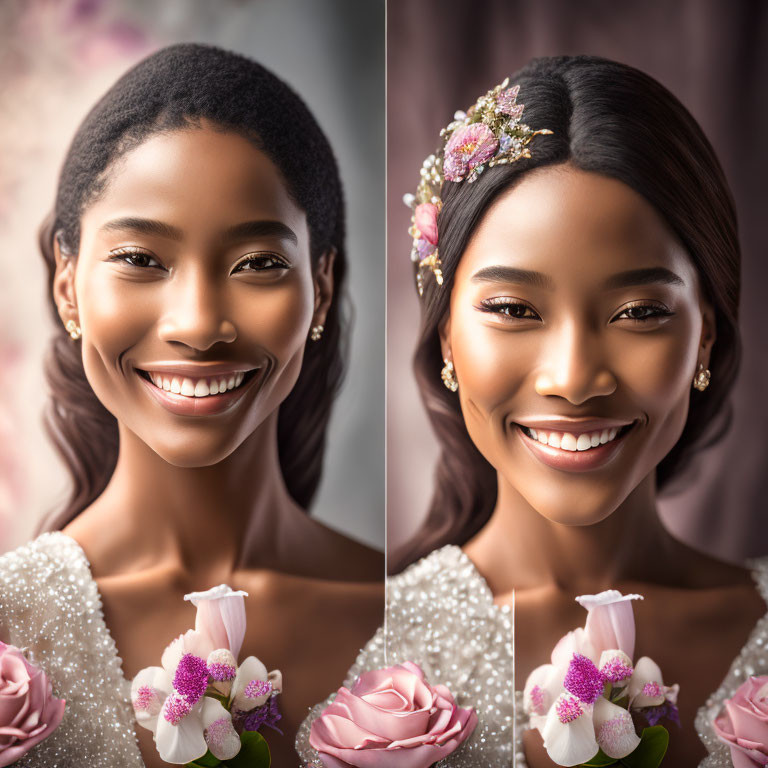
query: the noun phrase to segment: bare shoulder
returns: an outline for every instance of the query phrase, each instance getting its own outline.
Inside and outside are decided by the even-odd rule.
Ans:
[[[670,612],[684,620],[673,622],[686,635],[695,634],[721,645],[731,653],[739,650],[749,634],[768,609],[759,589],[754,574],[749,568],[723,561],[711,556],[687,548],[680,558],[681,577],[677,585],[652,585],[645,593],[646,600],[635,608],[638,615],[666,613],[666,618],[660,615],[653,617],[664,622],[667,627]]]
[[[286,559],[292,563],[292,571],[297,574],[321,580],[349,582],[367,582],[382,583],[384,578],[385,561],[383,553],[332,528],[313,518],[309,518],[300,536],[295,537],[291,553]]]

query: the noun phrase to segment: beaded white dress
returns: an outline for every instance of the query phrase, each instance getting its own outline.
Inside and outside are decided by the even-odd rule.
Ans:
[[[23,768],[144,768],[135,733],[129,681],[124,677],[116,646],[105,624],[100,596],[85,554],[77,542],[66,534],[57,531],[43,534],[31,542],[0,556],[0,638],[21,649],[29,660],[42,668],[52,683],[54,695],[66,701],[64,716],[58,728],[13,765]]]
[[[422,666],[428,681],[447,685],[461,707],[473,706],[478,713],[478,726],[464,744],[435,766],[443,768],[527,768],[522,738],[528,724],[523,708],[522,691],[516,691],[517,707],[513,708],[510,692],[513,678],[512,617],[508,606],[495,606],[491,590],[472,562],[458,546],[449,545],[433,552],[398,575],[387,580],[387,653],[384,649],[384,627],[380,628],[361,652],[347,674],[344,685],[349,688],[361,672],[411,660]],[[732,766],[728,748],[716,740],[710,721],[726,697],[732,696],[747,674],[768,674],[768,618],[767,614],[759,621],[723,683],[698,712],[696,728],[710,755],[700,764],[700,768],[728,768]],[[309,743],[310,725],[333,700],[335,694],[311,709],[297,733],[296,748],[306,768],[322,767],[319,756]],[[751,563],[753,576],[764,599],[768,604],[768,557]]]

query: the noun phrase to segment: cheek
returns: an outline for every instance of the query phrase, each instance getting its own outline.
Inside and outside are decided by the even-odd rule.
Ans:
[[[151,330],[156,320],[157,290],[144,285],[109,279],[98,267],[83,273],[77,285],[78,309],[83,336],[82,341],[83,364],[87,379],[100,401],[116,416],[122,399],[116,391],[115,376],[128,375],[129,371],[121,368],[122,354],[141,342]]]
[[[511,334],[489,326],[478,311],[471,307],[467,310],[462,307],[452,313],[451,349],[459,386],[458,395],[468,432],[479,450],[494,464],[495,446],[505,439],[506,422],[512,400],[521,390],[532,364],[532,342],[521,334]]]

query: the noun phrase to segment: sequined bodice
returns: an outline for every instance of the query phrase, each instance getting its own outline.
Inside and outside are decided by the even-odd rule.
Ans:
[[[717,740],[711,722],[719,712],[725,699],[733,696],[737,688],[751,675],[768,675],[768,614],[760,619],[750,635],[746,644],[740,653],[732,663],[728,673],[717,690],[698,711],[695,720],[696,729],[701,739],[707,747],[709,754],[700,764],[700,768],[731,768],[733,764],[728,747]],[[752,561],[750,566],[759,591],[764,600],[768,603],[768,557]]]
[[[441,683],[449,688],[459,705],[476,707],[479,720],[474,732],[460,748],[437,764],[438,768],[510,768],[513,757],[513,731],[517,730],[518,753],[521,752],[522,732],[526,726],[521,696],[518,692],[518,724],[513,728],[513,707],[509,692],[513,678],[512,619],[508,606],[499,607],[494,604],[491,591],[472,563],[458,546],[446,546],[432,553],[397,576],[387,579],[387,645],[385,653],[384,628],[380,628],[361,652],[343,684],[348,687],[361,672],[410,660],[420,664],[429,683]],[[298,732],[296,744],[298,753],[306,765],[321,765],[319,757],[308,741],[311,723],[332,700],[331,695],[326,701],[313,707]],[[520,753],[517,765],[525,766]]]
[[[465,744],[438,764],[438,768],[511,768],[527,768],[521,737],[529,725],[523,711],[521,691],[517,691],[516,723],[513,730],[513,708],[509,691],[513,679],[512,618],[507,606],[495,606],[490,589],[469,558],[457,546],[447,546],[432,553],[397,576],[389,579],[387,587],[387,653],[384,648],[384,627],[380,628],[362,651],[343,683],[348,688],[361,672],[409,660],[420,663],[429,680],[447,685],[461,706],[474,706],[479,714],[478,726]],[[768,674],[768,619],[767,615],[760,620],[721,686],[698,712],[695,728],[711,754],[700,764],[700,768],[728,768],[732,766],[728,749],[715,739],[710,720],[719,709],[724,699],[732,696],[747,674]],[[308,741],[311,723],[333,699],[333,695],[313,708],[297,733],[296,748],[306,766],[321,766],[319,757]],[[768,558],[752,563],[754,578],[763,597],[768,603]]]
[[[22,768],[145,768],[135,737],[133,712],[130,700],[130,682],[125,679],[115,644],[104,622],[101,600],[85,554],[75,540],[60,532],[50,532],[0,557],[0,625],[7,641],[21,649],[32,662],[42,667],[52,682],[54,695],[66,700],[64,717],[59,727],[15,764]]]

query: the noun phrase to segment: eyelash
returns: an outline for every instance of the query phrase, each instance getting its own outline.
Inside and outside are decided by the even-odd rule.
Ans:
[[[505,298],[499,298],[495,299],[488,299],[481,301],[481,310],[492,314],[504,315],[513,320],[540,319],[533,309],[528,305],[522,302],[517,302],[511,301]],[[642,317],[630,317],[624,318],[634,322],[645,322],[660,317],[670,316],[674,313],[659,305],[638,303],[627,307],[614,319],[618,319],[622,315],[634,309],[647,309],[654,310],[653,314],[649,314]],[[509,308],[520,307],[524,310],[529,310],[535,314],[535,318],[514,315],[510,313]]]
[[[288,264],[274,254],[260,254],[249,256],[238,263],[233,270],[233,274],[239,271],[269,271],[275,269],[288,269]],[[110,261],[119,261],[141,269],[150,268],[161,267],[157,260],[149,254],[138,249],[132,248],[120,248],[110,252],[112,257]],[[262,260],[274,262],[272,265],[266,266],[261,269],[256,269],[240,270],[244,265],[258,262]],[[155,261],[155,265],[147,264],[137,264],[129,260],[142,257],[150,261]]]

